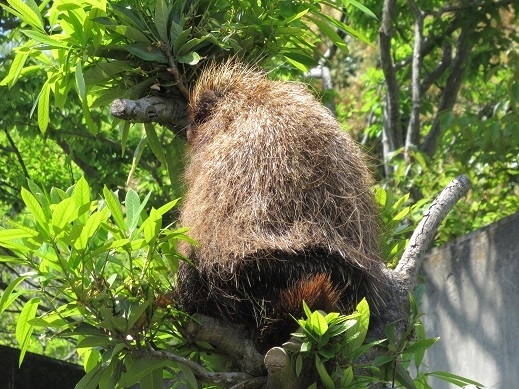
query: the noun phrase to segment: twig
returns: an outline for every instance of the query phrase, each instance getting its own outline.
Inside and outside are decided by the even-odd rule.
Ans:
[[[189,96],[190,94],[187,86],[185,83],[183,78],[178,69],[177,64],[170,47],[165,42],[160,42],[159,47],[166,55],[168,59],[169,66],[168,70],[174,77],[177,86],[180,91],[187,100],[189,100]]]

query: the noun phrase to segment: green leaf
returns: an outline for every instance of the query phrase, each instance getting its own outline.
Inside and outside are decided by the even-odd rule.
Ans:
[[[100,363],[87,373],[76,385],[74,389],[97,389],[100,380],[104,372],[104,368],[103,370]]]
[[[303,361],[302,354],[300,353],[298,353],[296,359],[296,363],[295,368],[296,376],[299,377],[301,373],[303,365]]]
[[[161,224],[162,218],[160,214],[152,207],[149,217],[142,223],[140,230],[142,229],[144,233],[144,238],[147,243],[150,244],[155,241],[160,231]]]
[[[387,200],[387,193],[385,189],[381,187],[377,187],[375,193],[375,198],[378,204],[383,208],[385,207]]]
[[[139,162],[144,150],[147,143],[147,136],[145,133],[141,138],[137,146],[134,151],[134,155],[132,161],[132,165],[130,170],[128,174],[127,183],[128,184]]]
[[[412,378],[407,370],[403,367],[401,363],[397,363],[396,366],[396,373],[395,375],[399,383],[403,385],[405,389],[417,389],[415,384]]]
[[[201,58],[199,54],[196,52],[190,52],[178,58],[177,59],[179,63],[183,63],[191,65],[197,65]]]
[[[315,362],[316,368],[318,372],[322,382],[325,386],[328,389],[334,389],[335,387],[334,383],[332,379],[326,369],[323,362],[320,359],[318,355],[316,355],[315,358]]]
[[[326,321],[324,316],[318,311],[314,311],[311,316],[310,321],[311,325],[318,336],[321,336],[325,334],[328,328],[328,324]]]
[[[73,196],[72,196],[75,201],[78,208],[84,205],[89,204],[91,200],[90,193],[90,188],[84,176],[80,176],[82,177],[77,181],[75,185],[74,184]]]
[[[341,381],[341,387],[345,388],[349,386],[353,380],[354,377],[353,370],[352,366],[347,366],[349,367],[344,370],[343,371],[343,375]]]
[[[105,186],[103,189],[103,195],[107,205],[118,228],[122,235],[125,236],[126,229],[124,221],[124,215],[123,217],[122,207],[117,196]]]
[[[324,21],[316,17],[308,16],[308,19],[310,19],[342,52],[346,54],[348,53],[348,48],[343,39],[339,36],[334,27],[330,26],[329,21]]]
[[[148,308],[150,305],[150,301],[147,301],[143,303],[136,306],[132,306],[132,310],[128,319],[128,322],[127,327],[130,328],[136,323],[145,312]]]
[[[164,387],[163,380],[163,373],[162,369],[157,369],[152,371],[147,375],[146,375],[139,381],[140,387],[140,388],[151,389],[161,389]]]
[[[93,121],[91,114],[90,108],[88,105],[87,99],[82,100],[82,106],[84,118],[88,129],[91,134],[96,135],[98,132],[98,128],[97,124]]]
[[[402,352],[403,354],[412,353],[419,351],[422,351],[430,347],[439,340],[439,337],[435,337],[437,338],[433,338],[420,340],[414,343],[408,347]]]
[[[47,49],[58,49],[60,48],[65,49],[69,49],[69,46],[65,43],[59,41],[60,35],[54,35],[50,36],[45,33],[40,32],[32,30],[21,30],[20,32],[27,36],[27,37],[45,45],[48,45]]]
[[[363,12],[370,17],[374,18],[374,19],[378,20],[377,16],[369,9],[367,7],[360,3],[355,0],[342,0],[342,3],[345,5],[351,4],[353,6],[357,8]]]
[[[25,276],[21,276],[12,281],[4,291],[1,298],[0,299],[0,313],[1,313],[11,305],[12,303],[21,293],[15,294],[17,293],[12,293],[15,288],[28,277],[26,274]]]
[[[177,365],[179,366],[179,367],[183,373],[188,385],[188,389],[196,389],[199,387],[195,376],[191,368],[181,363]]]
[[[174,54],[176,58],[181,47],[185,45],[188,40],[188,39],[191,34],[191,27],[189,27],[189,28],[183,31],[178,35],[174,41],[173,48],[173,54]]]
[[[45,228],[47,227],[47,222],[46,217],[42,208],[40,204],[37,200],[35,196],[25,188],[22,188],[21,192],[21,196],[27,208],[31,214],[40,225]]]
[[[163,52],[156,47],[155,47],[150,44],[140,43],[136,43],[136,44],[125,46],[126,50],[137,57],[151,62],[156,62],[164,64],[167,64],[168,62],[167,58]]]
[[[75,76],[76,86],[80,100],[83,101],[86,97],[86,87],[85,82],[82,65],[81,61],[80,61],[76,64],[75,71]]]
[[[7,229],[5,230],[0,230],[0,243],[22,238],[33,237],[37,235],[37,231],[31,232],[25,229]]]
[[[16,338],[20,346],[20,350],[19,365],[22,363],[34,329],[34,326],[29,323],[29,321],[35,318],[39,303],[40,303],[40,298],[33,298],[27,302],[22,309],[18,318],[16,329]]]
[[[468,385],[473,385],[477,387],[483,388],[484,385],[475,381],[466,378],[453,374],[446,372],[439,371],[435,372],[426,373],[425,375],[432,376],[436,377],[460,387],[464,387]]]
[[[369,326],[370,312],[369,305],[364,297],[357,305],[356,310],[360,313],[360,317],[357,319],[359,335],[358,336],[353,343],[352,348],[354,349],[360,347],[363,343],[365,339]]]
[[[117,343],[117,342],[113,340],[108,336],[88,336],[76,344],[75,348],[101,347],[105,347],[112,346]]]
[[[153,152],[163,166],[167,166],[167,163],[164,151],[162,146],[157,135],[155,127],[152,123],[144,123],[144,126],[147,137],[148,143]]]
[[[139,210],[141,202],[138,194],[134,190],[130,188],[127,192],[125,199],[126,215],[126,227],[128,231],[132,232],[138,223],[140,217]]]
[[[193,38],[185,43],[179,50],[177,54],[177,57],[181,57],[192,50],[195,47],[199,44],[205,40],[202,38]]]
[[[50,89],[51,91],[49,80],[47,80],[43,85],[43,86],[38,97],[38,125],[41,132],[45,134],[49,123],[50,99]]]
[[[414,359],[416,370],[419,371],[419,367],[421,366],[423,359],[425,355],[425,349],[421,350],[417,350],[415,353]],[[423,324],[419,322],[415,324],[414,328],[418,339],[425,339],[425,330]]]
[[[161,360],[148,360],[143,358],[137,360],[131,367],[128,371],[122,374],[118,384],[122,387],[130,386],[139,382],[139,380],[149,374],[153,371],[159,369],[162,371],[163,366],[167,363],[167,361]]]
[[[87,220],[85,225],[82,229],[79,237],[74,243],[74,248],[77,250],[82,250],[86,248],[89,240],[95,233],[99,227],[102,221],[106,220],[108,216],[108,212],[103,212],[106,208],[101,211],[98,211],[92,214]]]
[[[52,225],[58,228],[58,230],[62,230],[66,225],[77,218],[78,214],[78,209],[75,200],[72,198],[68,198],[55,205],[54,205],[52,217]]]
[[[6,85],[10,88],[15,84],[19,77],[24,67],[26,61],[29,56],[29,52],[24,50],[18,50],[11,64],[8,75],[0,82],[0,86],[4,86]]]
[[[43,19],[36,3],[32,0],[6,0],[12,8],[2,5],[6,9],[18,17],[24,22],[41,31],[44,31],[44,26]]]
[[[168,20],[170,13],[170,9],[168,5],[165,0],[157,0],[155,6],[155,16],[154,20],[155,22],[155,26],[159,35],[162,40],[166,45],[170,46],[168,35],[169,30],[168,25]]]

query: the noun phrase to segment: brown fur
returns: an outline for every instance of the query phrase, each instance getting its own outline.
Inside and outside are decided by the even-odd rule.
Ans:
[[[302,298],[314,309],[351,311],[362,297],[367,297],[373,310],[377,313],[383,299],[382,264],[379,258],[379,219],[371,190],[372,180],[360,149],[340,127],[328,110],[322,106],[302,84],[267,80],[264,74],[238,64],[228,63],[209,67],[202,75],[191,93],[188,136],[191,159],[186,172],[187,192],[181,212],[181,224],[190,227],[189,235],[200,243],[200,247],[181,246],[181,252],[193,260],[195,267],[183,264],[179,272],[177,297],[181,309],[219,316],[233,322],[244,324],[255,330],[260,350],[272,344],[260,335],[268,323],[276,323],[280,315],[291,320],[280,330],[285,337],[297,327],[290,315],[300,315]]]

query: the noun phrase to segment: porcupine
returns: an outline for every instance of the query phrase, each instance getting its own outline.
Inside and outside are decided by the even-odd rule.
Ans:
[[[385,288],[379,243],[380,235],[379,215],[371,188],[373,181],[362,152],[329,111],[321,105],[304,84],[269,80],[263,72],[235,62],[211,65],[202,73],[190,94],[188,138],[190,159],[185,174],[187,190],[181,210],[180,223],[190,228],[189,234],[200,246],[180,245],[180,251],[192,260],[194,266],[184,263],[180,265],[176,295],[178,307],[190,313],[204,313],[250,328],[258,349],[262,352],[287,340],[298,326],[293,317],[303,317],[302,300],[312,309],[350,313],[362,298],[366,296],[375,317],[383,307]]]

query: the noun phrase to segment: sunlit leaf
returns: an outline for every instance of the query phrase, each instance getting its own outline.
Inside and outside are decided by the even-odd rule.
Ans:
[[[15,335],[20,347],[19,365],[21,365],[28,347],[34,328],[34,326],[29,323],[36,315],[38,307],[40,300],[39,298],[32,298],[25,304],[20,313],[17,321]]]
[[[24,275],[17,278],[12,281],[3,292],[1,297],[0,300],[0,313],[1,313],[10,306],[13,301],[14,301],[19,294],[16,294],[12,293],[15,288],[29,276]]]
[[[2,4],[2,8],[3,7],[18,17],[24,22],[41,31],[44,31],[44,26],[43,19],[36,3],[32,0],[6,0],[12,8],[6,6]]]
[[[49,123],[50,99],[50,93],[51,87],[50,89],[49,79],[43,85],[38,98],[38,126],[43,135],[46,131]]]

